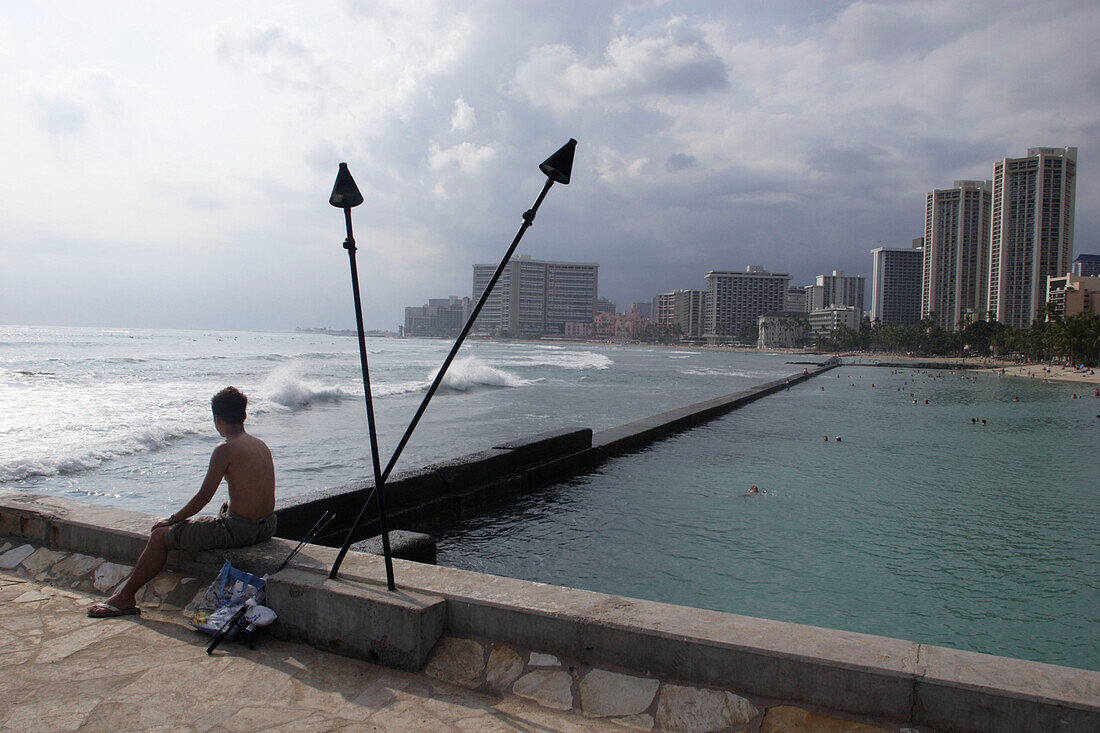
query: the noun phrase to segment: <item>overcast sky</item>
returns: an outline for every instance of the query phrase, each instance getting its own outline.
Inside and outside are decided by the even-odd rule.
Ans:
[[[396,329],[405,307],[452,294],[471,295],[472,264],[499,260],[544,181],[536,166],[572,136],[579,141],[571,185],[553,187],[519,250],[536,258],[599,262],[600,293],[623,308],[673,288],[703,288],[705,271],[760,265],[804,284],[833,268],[870,276],[872,247],[906,246],[923,231],[924,192],[965,178],[990,179],[994,161],[1036,146],[1079,147],[1075,254],[1100,251],[1100,6],[1091,1],[741,2],[447,2],[343,0],[339,2],[7,3],[0,22],[0,324],[286,329],[302,326],[354,327],[343,218],[327,201],[339,162],[347,161],[367,201],[353,211],[367,327]]]

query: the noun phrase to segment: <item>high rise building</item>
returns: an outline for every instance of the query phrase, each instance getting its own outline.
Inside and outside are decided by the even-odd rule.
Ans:
[[[921,298],[921,317],[934,314],[938,325],[948,330],[954,330],[966,322],[984,317],[987,309],[988,285],[988,250],[992,198],[990,181],[970,180],[956,180],[952,188],[933,190],[926,195],[925,230],[923,257],[923,279]]]
[[[911,325],[917,323],[921,317],[923,258],[923,238],[913,239],[912,248],[891,248],[881,247],[871,250],[873,257],[872,294],[870,319],[885,324],[895,324]]]
[[[1028,327],[1039,315],[1046,293],[1047,277],[1069,273],[1073,246],[1077,147],[1060,148],[1030,148],[1024,158],[1006,158],[994,165],[989,266],[988,308],[997,320],[1018,329]]]
[[[833,305],[825,308],[812,311],[806,316],[810,329],[810,333],[814,336],[826,335],[839,328],[844,327],[854,330],[858,330],[862,319],[862,312],[853,306],[841,306]]]
[[[1074,260],[1072,264],[1072,274],[1082,277],[1093,277],[1100,276],[1100,255],[1096,254],[1080,254]]]
[[[546,262],[546,320],[543,332],[554,334],[564,334],[566,322],[589,323],[594,319],[597,295],[598,263]]]
[[[526,255],[518,255],[509,262],[489,296],[478,318],[476,327],[479,332],[513,336],[564,335],[566,322],[593,323],[595,315],[599,264],[593,263],[553,262],[534,260]],[[473,269],[473,301],[477,301],[488,285],[498,265],[474,264]]]
[[[654,300],[656,310],[654,321],[659,325],[670,325],[679,324],[683,337],[696,338],[703,334],[705,291],[699,290],[679,289],[657,295]]]
[[[598,297],[595,306],[595,310],[597,314],[602,313],[613,315],[617,313],[617,305],[604,297]]]
[[[1068,318],[1083,312],[1092,313],[1100,315],[1100,277],[1088,276],[1080,276],[1070,273],[1059,277],[1048,277],[1046,301],[1049,305],[1048,320],[1052,317]]]
[[[786,299],[785,311],[796,312],[808,312],[808,304],[806,290],[806,286],[797,286],[793,285],[788,287]]]
[[[808,302],[807,306],[810,312],[823,309],[831,306],[854,307],[859,311],[861,317],[864,310],[864,299],[865,279],[862,275],[848,276],[842,271],[834,270],[831,275],[817,275],[815,284],[806,288]]]
[[[709,271],[706,275],[707,286],[704,307],[704,335],[711,345],[734,340],[746,327],[755,327],[759,316],[768,312],[782,310],[791,276],[786,273],[771,273],[758,266],[749,266],[745,272],[723,271]]]
[[[465,297],[451,296],[445,299],[430,299],[426,305],[418,307],[406,307],[403,333],[407,336],[428,336],[453,335],[460,332],[472,309],[471,298]]]

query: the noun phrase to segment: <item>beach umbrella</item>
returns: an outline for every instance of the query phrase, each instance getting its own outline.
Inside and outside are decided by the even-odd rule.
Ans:
[[[341,564],[368,510],[372,498],[377,496],[384,552],[386,559],[390,590],[394,590],[388,540],[383,522],[382,496],[385,483],[433,396],[442,382],[449,367],[526,231],[533,223],[536,214],[553,183],[569,184],[577,140],[571,139],[538,167],[547,178],[543,187],[531,208],[522,215],[523,222],[473,309],[458,337],[444,361],[386,466],[379,476],[371,408],[368,388],[368,409],[375,462],[376,483],[350,530],[330,572],[330,578],[336,578]],[[350,208],[345,208],[349,242],[351,238]],[[359,310],[358,291],[356,285],[356,308],[362,335],[361,316]],[[366,372],[366,358],[364,350],[362,356],[364,376]],[[347,167],[341,163],[341,175]],[[338,174],[337,187],[341,183]],[[352,263],[354,281],[354,257]],[[333,197],[338,193],[334,187]],[[337,207],[344,204],[332,203]],[[346,176],[350,182],[350,173]]]

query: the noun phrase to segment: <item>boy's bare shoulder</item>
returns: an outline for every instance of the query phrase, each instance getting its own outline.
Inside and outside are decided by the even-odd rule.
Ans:
[[[270,457],[270,450],[264,441],[250,434],[245,433],[236,437],[233,441],[227,441],[224,445],[230,446],[232,456],[242,455],[246,454],[251,455],[263,455]]]

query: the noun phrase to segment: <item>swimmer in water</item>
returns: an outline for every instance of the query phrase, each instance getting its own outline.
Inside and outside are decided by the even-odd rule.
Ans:
[[[842,436],[836,436],[835,441],[836,442],[842,442],[841,437]]]
[[[745,496],[755,496],[760,494],[759,490],[757,486],[753,485],[748,492],[746,492]]]

